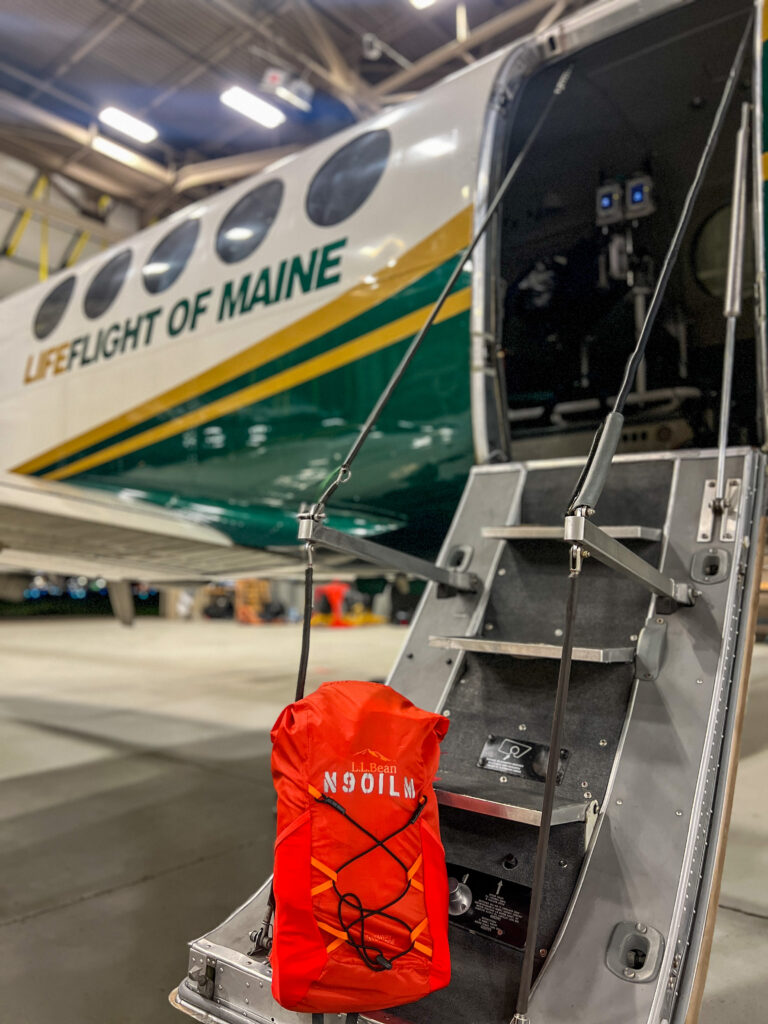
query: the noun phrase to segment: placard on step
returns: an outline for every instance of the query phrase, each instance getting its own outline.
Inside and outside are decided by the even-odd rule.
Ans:
[[[477,766],[484,769],[509,776],[521,777],[541,782],[545,779],[550,749],[548,745],[489,734],[477,762]],[[567,749],[561,748],[556,783],[560,784],[564,776],[570,754]]]

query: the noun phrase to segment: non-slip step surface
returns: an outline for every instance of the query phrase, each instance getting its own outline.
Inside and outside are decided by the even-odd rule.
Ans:
[[[662,527],[666,519],[667,506],[675,461],[651,456],[626,462],[615,462],[611,467],[595,518],[596,524],[635,524],[640,518],[645,526]],[[528,472],[520,508],[520,522],[524,524],[540,524],[561,525],[582,467],[553,466],[549,468],[536,468]]]
[[[530,644],[548,643],[559,646],[562,642],[569,577],[569,545],[543,540],[531,540],[523,543],[503,543],[497,571],[490,591],[483,629],[475,631],[488,640]],[[646,587],[629,579],[593,558],[587,558],[584,563],[576,615],[574,641],[576,647],[601,649],[624,648],[635,644],[648,613],[649,594]],[[652,565],[657,565],[661,547],[660,542],[636,541],[632,550]]]
[[[442,712],[450,718],[450,728],[442,743],[436,788],[481,800],[515,806],[539,808],[543,797],[542,762],[548,750],[559,665],[556,661],[541,659],[518,659],[467,652],[465,671],[449,692]],[[603,799],[634,678],[634,667],[626,664],[600,664],[573,663],[563,743],[563,773],[555,795],[559,802],[587,805]],[[489,759],[488,743],[497,745],[501,761],[508,752],[521,764],[506,771]]]
[[[536,827],[540,827],[543,790],[539,793],[528,792],[498,781],[500,776],[494,776],[493,781],[498,793],[495,799],[487,799],[468,793],[461,792],[460,782],[455,790],[447,787],[449,782],[446,776],[434,786],[438,804],[457,808],[486,816],[500,818]],[[557,825],[586,820],[591,804],[582,799],[578,802],[556,797],[553,808],[552,825]]]
[[[482,529],[482,536],[488,538],[512,540],[563,540],[564,534],[564,526],[524,525],[513,525],[511,526],[487,526]],[[602,531],[612,538],[624,541],[636,540],[654,542],[661,539],[663,531],[658,528],[636,525],[613,525],[601,527]]]
[[[430,646],[452,650],[470,651],[476,653],[494,654],[522,658],[561,659],[563,646],[543,643],[524,643],[502,640],[494,640],[478,637],[450,637],[430,636],[429,641]],[[635,655],[635,647],[612,647],[606,648],[584,647],[573,647],[572,661],[608,664],[633,662]]]
[[[432,993],[418,1002],[393,1008],[387,1014],[379,1013],[361,1014],[361,1019],[409,1024],[508,1024],[513,1015],[522,962],[522,952],[502,945],[452,926],[449,930],[452,969],[450,986]]]

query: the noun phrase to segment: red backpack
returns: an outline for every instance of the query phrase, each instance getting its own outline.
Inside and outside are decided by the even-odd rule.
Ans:
[[[449,727],[445,717],[420,710],[390,687],[367,681],[327,682],[311,695],[285,708],[272,729],[272,771],[278,798],[278,833],[275,846],[274,880],[275,916],[272,952],[273,996],[286,1009],[316,1013],[376,1010],[414,1001],[448,984],[450,977],[447,877],[432,781],[439,761],[439,744]]]

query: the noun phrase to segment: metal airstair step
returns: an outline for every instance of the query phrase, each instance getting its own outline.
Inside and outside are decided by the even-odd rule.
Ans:
[[[445,782],[436,782],[434,789],[439,804],[464,810],[490,817],[499,818],[537,827],[541,825],[541,813],[542,797],[540,793],[532,793],[516,787],[510,790],[507,800],[495,795],[492,799],[446,787]],[[596,809],[596,802],[567,800],[556,796],[553,809],[552,824],[557,825],[575,822],[584,822]]]
[[[554,526],[527,525],[497,526],[482,527],[482,536],[487,538],[511,540],[564,540],[564,525]],[[658,528],[636,525],[601,526],[602,531],[607,535],[617,540],[657,541],[661,539],[663,531]]]
[[[479,637],[443,636],[429,636],[429,643],[431,647],[487,654],[495,654],[521,658],[560,659],[562,654],[562,646],[544,643],[522,643],[513,641],[491,640]],[[576,661],[608,664],[633,662],[635,658],[635,647],[573,647],[572,660]]]

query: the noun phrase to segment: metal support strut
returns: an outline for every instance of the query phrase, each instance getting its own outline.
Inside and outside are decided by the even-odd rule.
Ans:
[[[743,267],[745,235],[747,182],[749,169],[749,139],[750,105],[744,102],[741,109],[741,121],[737,136],[736,153],[733,182],[728,267],[724,304],[724,315],[726,322],[726,334],[722,374],[717,466],[715,496],[711,505],[715,514],[724,514],[729,503],[726,493],[725,460],[728,437],[735,349],[735,336],[737,321],[741,314]]]
[[[429,561],[323,525],[321,521],[324,516],[314,506],[309,512],[299,514],[299,539],[310,544],[315,544],[355,556],[364,561],[387,566],[402,573],[430,580],[456,591],[473,592],[482,588],[479,579],[472,574],[436,565]]]

